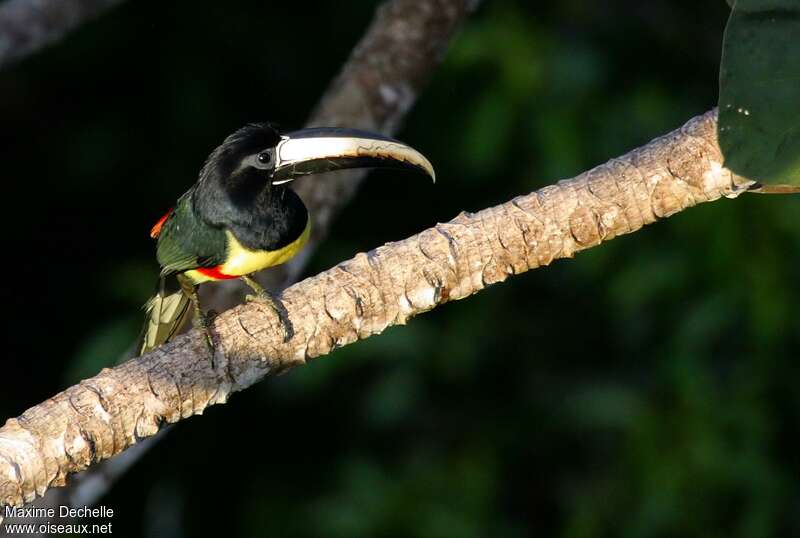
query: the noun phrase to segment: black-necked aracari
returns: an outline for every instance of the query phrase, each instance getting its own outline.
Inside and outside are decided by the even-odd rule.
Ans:
[[[205,282],[241,278],[256,294],[247,297],[270,305],[283,322],[287,340],[292,334],[291,325],[281,304],[252,279],[249,275],[260,270],[286,262],[301,250],[309,238],[311,218],[300,197],[285,185],[299,176],[348,168],[402,168],[420,171],[435,179],[434,171],[429,161],[418,151],[396,140],[369,132],[335,128],[312,128],[284,134],[269,123],[247,125],[231,135],[211,153],[201,170],[197,181],[152,228],[151,236],[157,239],[157,258],[162,270],[158,292],[146,305],[147,319],[143,332],[140,352],[144,353],[165,342],[176,333],[191,314],[189,306],[193,302],[196,325],[207,327],[207,318],[200,308],[196,287]]]

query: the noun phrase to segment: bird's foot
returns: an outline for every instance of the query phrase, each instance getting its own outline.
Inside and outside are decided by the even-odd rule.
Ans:
[[[211,328],[213,321],[217,316],[217,314],[214,310],[210,310],[203,312],[198,309],[192,321],[194,328],[203,330],[205,338],[211,357],[211,362],[212,368],[216,369],[214,359],[216,352],[216,348],[211,330]]]
[[[281,301],[267,291],[263,289],[257,293],[246,295],[245,300],[248,302],[253,302],[265,305],[272,309],[279,319],[284,331],[284,343],[290,342],[294,335],[294,329],[288,314],[287,310]]]

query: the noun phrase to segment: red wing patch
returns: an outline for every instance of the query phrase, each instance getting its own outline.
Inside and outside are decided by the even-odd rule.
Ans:
[[[210,268],[197,268],[196,271],[211,279],[216,280],[226,280],[239,278],[238,276],[230,275],[226,274],[221,271],[221,266],[218,266]]]
[[[173,209],[170,209],[164,216],[160,218],[152,228],[150,232],[150,237],[154,239],[158,238],[161,232],[163,225],[168,218],[172,213]]]

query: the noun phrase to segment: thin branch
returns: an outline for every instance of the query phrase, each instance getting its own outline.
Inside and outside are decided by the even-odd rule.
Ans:
[[[479,2],[464,0],[391,0],[379,8],[374,19],[341,71],[321,99],[307,125],[350,126],[391,134],[395,132],[427,81],[441,62],[448,45],[468,14]],[[335,215],[352,197],[363,174],[341,172],[324,182],[299,181],[298,190],[314,216],[314,236],[301,257],[295,258],[291,264],[265,274],[269,286],[274,289],[281,289],[297,278],[318,242],[326,234]],[[141,443],[121,457],[104,461],[73,477],[68,487],[53,490],[44,498],[37,502],[37,506],[81,506],[94,504],[147,450],[153,443]],[[215,308],[222,310],[236,303],[240,296],[238,285],[208,287],[204,300]]]
[[[68,32],[121,2],[121,0],[7,0],[0,5],[0,69],[58,40]]]
[[[296,331],[293,340],[284,343],[281,325],[269,309],[256,303],[235,307],[216,318],[213,327],[218,352],[211,362],[202,332],[193,331],[148,354],[102,372],[32,408],[0,429],[0,505],[18,505],[44,493],[49,487],[63,485],[67,476],[119,453],[144,438],[154,435],[162,426],[201,413],[207,406],[226,402],[231,393],[242,390],[271,374],[282,372],[341,347],[376,334],[449,301],[461,299],[512,276],[574,254],[695,205],[725,197],[734,198],[754,184],[725,170],[716,137],[716,111],[690,120],[684,127],[581,175],[474,214],[465,213],[416,235],[357,256],[285,290],[282,298]]]
[[[355,49],[342,72],[333,84],[312,115],[309,126],[352,126],[380,132],[389,135],[395,133],[422,89],[444,57],[449,42],[469,12],[478,4],[477,0],[446,1],[438,0],[404,0],[386,3],[378,10],[375,22]],[[296,189],[312,212],[317,231],[312,237],[312,241],[318,241],[328,231],[331,218],[352,198],[366,172],[344,173],[324,181],[300,181]]]
[[[449,44],[465,19],[479,5],[479,0],[394,0],[385,3],[378,9],[371,25],[311,115],[307,126],[339,126],[365,129],[389,135],[396,133],[416,99],[443,59]],[[357,170],[330,173],[323,183],[310,178],[297,180],[294,187],[303,200],[313,218],[312,234],[307,248],[287,264],[261,273],[258,279],[269,289],[281,289],[298,278],[316,246],[327,234],[336,215],[353,198],[367,172]],[[228,309],[241,300],[241,286],[236,280],[204,288],[203,301],[218,310]]]

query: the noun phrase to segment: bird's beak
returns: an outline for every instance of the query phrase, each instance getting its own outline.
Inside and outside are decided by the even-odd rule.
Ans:
[[[415,149],[396,140],[373,133],[358,130],[334,128],[309,128],[284,135],[276,147],[276,161],[272,183],[276,185],[290,182],[300,176],[350,168],[389,168],[413,170],[427,174],[435,181],[435,172],[429,160]]]

